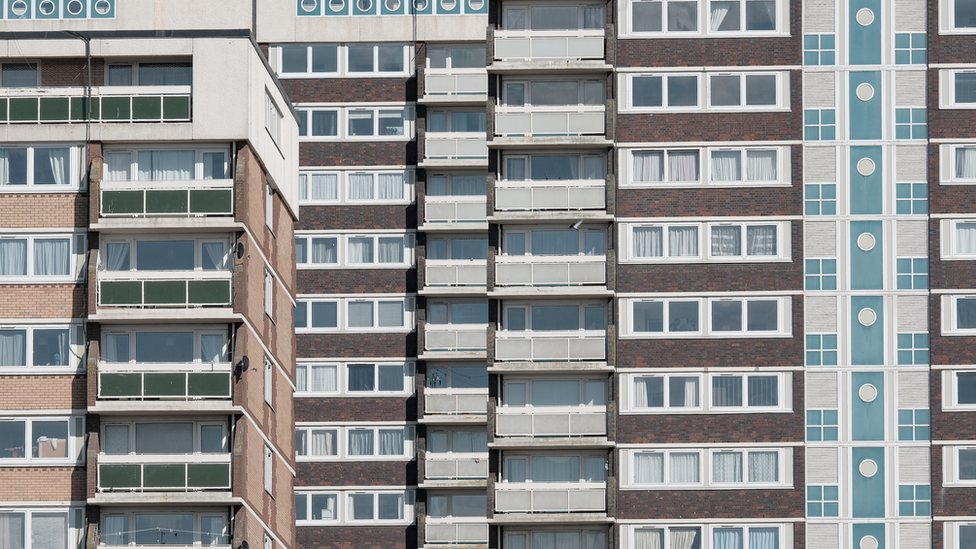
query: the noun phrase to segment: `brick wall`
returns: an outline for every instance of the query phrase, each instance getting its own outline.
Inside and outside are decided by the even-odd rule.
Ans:
[[[323,398],[319,397],[302,397],[294,399],[295,407],[295,419],[299,422],[329,421],[344,422],[351,422],[367,420],[372,421],[413,421],[417,419],[417,396],[406,397],[392,397],[375,398],[367,397],[350,397],[346,398],[332,397]]]
[[[234,449],[234,496],[243,498],[248,505],[276,534],[288,546],[294,545],[293,535],[295,518],[293,491],[293,476],[281,460],[279,454],[274,455],[272,496],[265,491],[264,472],[264,454],[265,442],[258,431],[244,418],[237,422],[237,444]],[[260,544],[256,547],[263,547],[263,534],[252,537],[248,528],[249,538]]]
[[[417,100],[417,78],[335,78],[281,79],[282,84],[292,101],[296,103],[309,102],[320,102],[336,103],[349,102],[353,103],[372,102],[412,102]]]
[[[296,479],[296,486],[305,487],[359,486],[415,486],[417,482],[417,463],[402,461],[351,461],[346,459],[340,462],[299,462]]]
[[[36,502],[49,502],[82,501],[86,500],[86,471],[84,467],[4,467],[0,468],[0,500],[5,501]]]
[[[36,193],[10,194],[4,193],[0,202],[0,227],[7,228],[58,227],[71,228],[87,226],[89,205],[87,193]]]
[[[23,319],[27,321],[31,319],[72,318],[80,318],[86,314],[86,284],[11,284],[3,286],[3,299],[0,299],[0,318]]]
[[[299,544],[303,547],[315,547],[319,549],[413,549],[417,547],[417,525],[407,527],[401,526],[340,526],[318,527],[299,527],[297,535]]]
[[[4,403],[4,409],[13,410],[49,410],[53,409],[68,410],[82,410],[86,408],[87,382],[86,376],[60,375],[5,375],[0,386],[0,398]]]
[[[378,293],[412,293],[417,291],[417,274],[416,269],[344,269],[340,270],[298,270],[299,289],[302,294]]]
[[[358,334],[302,334],[298,336],[298,347],[297,356],[301,358],[320,357],[352,358],[357,357],[392,357],[417,356],[417,334],[413,333],[381,334],[362,333]]]
[[[339,229],[348,231],[374,229],[385,230],[417,227],[417,204],[407,205],[333,206],[302,206],[300,219],[296,227],[297,230],[335,230]]]
[[[411,165],[416,162],[417,154],[417,141],[365,141],[363,142],[302,142],[300,148],[300,155],[299,162],[300,166],[330,167],[335,166],[390,166]]]
[[[86,87],[88,80],[87,60],[83,57],[78,58],[46,58],[41,61],[41,85],[47,87]],[[95,58],[92,62],[92,86],[100,86],[105,84],[104,70],[105,64],[104,60]]]

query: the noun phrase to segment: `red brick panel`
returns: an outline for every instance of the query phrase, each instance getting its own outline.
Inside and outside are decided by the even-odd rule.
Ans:
[[[345,460],[333,462],[299,462],[295,484],[299,487],[362,486],[408,486],[417,484],[417,463],[412,461],[352,461]]]
[[[12,194],[3,193],[0,197],[0,226],[12,228],[53,227],[62,227],[66,229],[78,227],[86,227],[88,223],[88,195],[77,193],[34,193]]]
[[[299,287],[302,293],[318,293],[322,294],[341,293],[404,293],[417,291],[417,269],[334,269],[306,270],[298,270]]]
[[[5,375],[0,386],[0,398],[4,403],[4,408],[11,410],[36,410],[69,409],[79,410],[87,408],[87,380],[86,376],[64,375]]]
[[[369,333],[331,334],[298,334],[298,348],[297,355],[299,359],[320,357],[325,358],[389,357],[417,357],[417,333],[374,334]]]
[[[67,318],[80,318],[86,314],[86,284],[11,284],[2,286],[3,299],[0,299],[0,318],[22,319],[26,322],[36,319]]]
[[[405,78],[311,78],[303,79],[289,78],[281,79],[281,83],[293,103],[319,103],[323,102],[336,103],[348,102],[355,103],[380,102],[412,102],[417,100],[417,85],[415,77]]]
[[[405,526],[347,526],[297,527],[297,537],[300,547],[307,549],[404,549],[417,547],[417,525]]]
[[[41,61],[41,86],[48,87],[85,87],[88,82],[87,60],[83,57],[77,58],[46,58]],[[99,86],[104,84],[104,68],[105,64],[103,59],[92,59],[92,86]]]
[[[349,231],[373,229],[380,230],[391,230],[417,227],[417,207],[414,203],[410,205],[343,206],[302,206],[300,219],[296,226],[296,230],[342,230]]]
[[[86,500],[86,486],[87,480],[85,467],[60,467],[0,467],[0,501],[47,502],[82,501]]]
[[[934,365],[957,365],[976,364],[976,336],[941,336],[942,324],[941,312],[942,308],[942,296],[934,293],[929,299],[930,363]]]
[[[708,39],[686,38],[616,39],[616,64],[620,67],[682,67],[705,66],[755,66],[798,65],[802,64],[800,35],[796,33],[791,37],[747,38],[712,38]]]
[[[300,397],[295,399],[295,421],[300,422],[323,421],[337,422],[376,421],[389,421],[393,422],[412,421],[417,419],[416,397],[412,396],[407,398],[399,397]]]
[[[417,146],[416,141],[383,141],[369,140],[360,142],[302,142],[300,148],[300,155],[299,162],[300,166],[328,167],[339,166],[401,166],[416,164]]]

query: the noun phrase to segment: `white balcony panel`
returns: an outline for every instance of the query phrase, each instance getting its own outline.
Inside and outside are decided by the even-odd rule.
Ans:
[[[549,483],[541,488],[539,484],[521,483],[504,483],[496,485],[495,500],[495,512],[597,512],[606,510],[606,494],[605,483],[582,483]]]
[[[430,351],[485,351],[487,347],[487,326],[473,326],[461,328],[447,328],[428,326],[425,332],[425,350]]]
[[[448,261],[429,260],[426,265],[425,276],[425,285],[430,286],[486,286],[486,260]]]
[[[487,479],[488,474],[488,454],[468,454],[451,456],[447,454],[432,454],[428,453],[425,462],[425,478],[433,480]]]
[[[500,135],[601,135],[605,133],[605,106],[599,106],[563,108],[559,107],[534,108],[530,111],[523,107],[501,107],[497,110],[495,120],[495,134]]]
[[[425,221],[429,223],[483,222],[487,220],[486,207],[487,200],[485,196],[448,196],[444,197],[440,196],[435,197],[427,196],[425,202]]]
[[[604,285],[606,281],[606,256],[576,257],[543,257],[515,256],[511,257],[501,256],[496,258],[496,284],[504,286],[559,286]]]
[[[425,413],[430,414],[487,414],[487,393],[483,390],[475,394],[458,394],[464,389],[426,389],[424,397],[425,405]],[[439,391],[450,391],[448,392],[437,392]]]
[[[454,96],[487,95],[487,75],[485,71],[479,74],[461,73],[439,74],[429,73],[425,75],[426,96]]]
[[[486,544],[488,540],[488,526],[486,522],[454,522],[461,519],[432,518],[427,517],[425,527],[425,539],[426,543],[449,544]]]
[[[496,31],[494,52],[497,60],[547,61],[566,60],[604,60],[604,30],[579,30],[577,31]]]
[[[584,332],[497,332],[495,358],[504,361],[546,361],[550,360],[563,361],[605,360],[606,336],[604,331]]]
[[[582,180],[566,180],[557,182],[515,181],[503,181],[496,184],[495,201],[495,209],[499,211],[581,210],[602,210],[606,208],[606,193],[604,181]]]
[[[439,136],[435,134],[427,134],[425,141],[425,157],[429,159],[487,159],[487,142],[486,137],[482,136],[475,137]]]
[[[498,408],[496,420],[496,435],[503,436],[606,436],[606,411],[604,406],[585,406],[569,410],[544,408]]]

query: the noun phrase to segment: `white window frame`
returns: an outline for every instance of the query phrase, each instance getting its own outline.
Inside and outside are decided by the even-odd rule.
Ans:
[[[340,60],[342,49],[341,44],[333,43],[309,43],[305,44],[287,44],[272,46],[273,50],[270,55],[271,60],[275,62],[276,74],[279,79],[298,78],[320,78],[335,77],[340,75],[341,65]],[[328,48],[335,47],[335,60],[336,71],[332,72],[325,71],[321,72],[312,70],[313,54],[314,48]],[[285,72],[284,67],[284,47],[305,48],[306,60],[305,71],[295,72]]]
[[[512,411],[523,410],[527,411],[533,408],[539,408],[541,412],[550,411],[556,409],[571,409],[581,411],[595,412],[606,409],[607,403],[611,397],[609,393],[610,387],[606,377],[593,376],[589,377],[564,377],[560,376],[539,378],[528,378],[516,376],[505,376],[504,380],[500,382],[501,396],[499,407]],[[532,403],[532,382],[538,382],[552,381],[579,381],[577,403],[569,405],[558,405],[552,406]],[[586,384],[595,382],[603,383],[603,390],[604,404],[589,404],[585,402],[586,392]],[[525,405],[510,404],[509,386],[519,384],[524,385]]]
[[[181,143],[179,144],[156,144],[152,146],[140,145],[105,146],[102,157],[106,159],[103,168],[103,173],[108,175],[107,157],[111,154],[123,154],[128,153],[130,157],[128,178],[115,180],[105,177],[104,181],[139,181],[141,185],[152,180],[138,180],[139,158],[139,152],[178,151],[192,151],[194,155],[194,172],[191,180],[195,181],[204,180],[212,181],[223,180],[232,180],[231,168],[233,164],[232,153],[229,145],[217,143],[208,145],[204,145],[192,143]],[[222,179],[208,179],[204,162],[204,155],[209,153],[220,153],[224,155],[224,173]]]
[[[265,219],[266,225],[270,232],[274,235],[274,199],[275,191],[270,183],[266,183],[265,204]]]
[[[313,170],[302,171],[299,175],[299,201],[301,205],[373,204],[413,204],[416,200],[415,190],[416,180],[415,168],[411,167],[388,169],[383,168],[363,170],[359,169],[335,171]],[[315,200],[309,198],[310,194],[311,177],[318,175],[336,176],[336,199]],[[390,200],[380,199],[378,189],[380,176],[395,174],[403,176],[403,198]],[[350,199],[349,184],[349,175],[370,174],[373,178],[373,199]]]
[[[725,372],[724,368],[721,373],[694,371],[655,371],[623,374],[621,378],[623,383],[621,393],[621,414],[685,414],[706,413],[710,414],[769,413],[788,413],[792,411],[792,373],[762,370],[736,371]],[[719,377],[742,377],[742,396],[743,404],[739,406],[717,406],[712,404],[712,379]],[[768,377],[777,377],[777,396],[778,404],[774,406],[749,406],[748,401],[748,378],[753,376]],[[698,406],[671,406],[670,401],[669,381],[672,377],[679,378],[694,378],[698,380]],[[662,378],[664,390],[664,401],[661,407],[637,406],[637,386],[638,378]]]
[[[667,19],[666,10],[662,7],[662,31],[633,31],[633,23],[635,19],[633,13],[633,6],[636,0],[628,0],[619,4],[619,21],[624,22],[621,26],[620,38],[629,39],[664,38],[668,39],[681,38],[698,38],[705,36],[720,38],[737,38],[771,36],[787,36],[790,31],[790,16],[789,3],[782,0],[776,1],[775,30],[749,30],[725,31],[711,30],[710,11],[709,3],[704,1],[697,2],[697,29],[689,31],[667,31]],[[740,14],[744,17],[745,11],[743,5],[740,9]]]
[[[305,492],[296,490],[295,494],[296,506],[296,522],[298,526],[306,525],[325,524],[334,524],[340,522],[342,516],[339,510],[341,498],[339,491],[315,491]],[[312,499],[316,496],[325,496],[334,498],[335,506],[333,510],[334,518],[330,519],[316,519],[310,518],[312,507]],[[304,518],[298,516],[298,507],[297,502],[300,498],[305,499],[305,506],[306,514]]]
[[[608,245],[608,230],[604,225],[582,224],[578,227],[546,226],[506,225],[502,233],[502,241],[498,255],[510,258],[524,258],[527,262],[531,258],[584,257],[594,258],[605,257]],[[577,254],[565,255],[541,254],[535,255],[532,249],[532,232],[537,231],[573,231],[577,232],[578,250]],[[586,235],[598,234],[602,237],[603,245],[603,254],[586,254]],[[516,255],[510,254],[508,237],[514,234],[524,234],[524,254]]]
[[[486,64],[479,67],[453,67],[453,49],[479,49],[484,53],[486,48],[484,43],[427,43],[427,53],[425,57],[425,73],[430,74],[444,73],[457,74],[461,73],[486,74],[487,58],[487,53],[484,57]],[[431,52],[438,50],[446,50],[445,58],[447,67],[439,68],[431,67]]]
[[[967,528],[967,531],[971,531],[969,539],[976,539],[976,522],[971,521],[963,522],[953,522],[945,521],[943,529],[943,548],[959,549],[963,547],[968,547],[970,545],[962,546],[962,528]]]
[[[346,462],[357,461],[412,461],[415,457],[416,423],[404,423],[384,424],[372,422],[366,423],[341,424],[331,423],[296,423],[296,461],[342,461]],[[310,449],[306,447],[304,455],[299,444],[299,437],[303,434],[307,445],[310,440],[312,431],[332,431],[335,435],[335,453],[330,455],[326,454],[319,455],[309,454]],[[403,455],[380,454],[379,437],[381,431],[403,431]],[[352,432],[372,432],[373,455],[351,454],[349,446],[349,437]]]
[[[0,417],[0,422],[4,423],[13,422],[24,422],[24,446],[22,450],[23,456],[0,457],[0,466],[6,467],[15,466],[37,466],[46,467],[60,465],[84,465],[86,458],[84,437],[86,417],[82,415],[55,416],[51,415],[36,416],[26,415],[11,415],[9,412]],[[65,457],[55,457],[49,458],[33,457],[34,449],[32,444],[40,439],[33,433],[33,426],[34,422],[63,422],[67,424],[67,435]],[[4,453],[9,452],[17,447],[3,448]]]
[[[972,479],[962,479],[959,469],[960,460],[959,455],[960,451],[964,451],[976,453],[976,446],[972,445],[949,445],[947,444],[942,446],[943,472],[943,484],[946,486],[976,486],[976,473]]]
[[[408,269],[415,265],[416,232],[412,231],[406,231],[402,233],[377,233],[366,231],[356,234],[325,232],[318,231],[314,232],[298,231],[295,236],[296,241],[305,239],[306,258],[305,262],[297,262],[298,270],[315,269]],[[311,263],[311,242],[316,239],[334,239],[336,243],[337,261],[333,263]],[[403,242],[403,261],[394,263],[378,262],[379,241],[385,238],[401,238]],[[349,258],[351,239],[363,239],[372,238],[373,261],[368,263],[352,263]]]
[[[426,454],[431,457],[442,457],[446,456],[463,457],[473,457],[482,456],[487,460],[488,454],[487,441],[484,452],[465,452],[455,451],[453,447],[453,433],[458,432],[474,432],[487,434],[483,428],[471,427],[466,428],[458,425],[452,426],[431,425],[427,430],[426,436],[427,444]],[[439,452],[431,450],[432,444],[430,441],[434,433],[443,433],[446,437],[446,444],[448,448],[446,452]]]
[[[371,332],[384,333],[406,333],[415,330],[415,296],[403,294],[371,294],[367,295],[332,296],[298,295],[298,302],[302,303],[329,302],[337,304],[337,326],[324,328],[320,327],[295,328],[297,333],[319,333],[334,332],[357,333]],[[403,326],[395,327],[377,327],[378,317],[376,304],[381,301],[402,301],[404,305],[404,321]],[[374,327],[348,327],[348,302],[366,302],[374,302]],[[311,322],[311,308],[309,304],[306,308],[307,314],[307,327]]]
[[[11,240],[26,240],[26,275],[0,275],[0,285],[22,283],[32,284],[45,283],[75,283],[85,279],[85,256],[87,252],[87,236],[84,232],[66,233],[11,233],[0,234],[0,242]],[[68,259],[68,275],[35,275],[35,240],[64,240],[69,240]]]
[[[295,397],[328,397],[337,396],[358,398],[363,397],[373,398],[382,397],[400,397],[409,396],[415,394],[414,381],[416,368],[414,361],[400,362],[377,361],[374,359],[352,360],[346,362],[311,362],[299,361],[295,369],[298,370]],[[349,379],[350,375],[348,369],[352,366],[374,366],[374,389],[370,391],[355,391],[349,389]],[[336,391],[317,391],[309,389],[309,374],[312,368],[330,368],[334,369],[336,381]],[[379,389],[379,371],[380,367],[401,367],[403,374],[403,389],[398,391],[385,391]]]
[[[192,58],[183,58],[168,58],[161,59],[147,58],[141,61],[126,61],[122,60],[116,61],[106,62],[105,65],[103,85],[109,88],[110,84],[110,67],[129,67],[131,70],[131,86],[146,86],[140,83],[140,65],[144,64],[149,65],[163,64],[170,65],[187,65],[191,70],[191,85],[177,85],[188,90],[192,87],[192,67],[193,69]],[[129,87],[129,86],[110,86],[114,89]],[[168,85],[165,87],[170,87],[173,85]]]
[[[790,73],[786,71],[737,71],[730,68],[723,67],[703,72],[672,72],[622,73],[619,77],[620,92],[625,96],[618,98],[620,111],[638,113],[642,112],[655,113],[694,112],[698,111],[719,112],[784,112],[790,110]],[[731,76],[738,75],[742,77],[756,75],[775,76],[776,86],[776,104],[770,105],[710,106],[710,77],[714,75]],[[668,101],[667,78],[684,76],[697,76],[697,104],[693,106],[669,106]],[[662,77],[662,106],[634,106],[633,101],[633,79],[642,77]],[[741,98],[745,101],[744,86]]]
[[[958,235],[959,225],[968,224],[976,225],[976,218],[970,218],[966,219],[940,219],[940,258],[944,260],[972,260],[976,259],[976,252],[970,253],[965,253],[958,250],[960,244]]]
[[[581,487],[588,486],[598,486],[605,485],[609,477],[608,465],[611,458],[605,453],[583,451],[579,452],[565,451],[557,451],[544,454],[536,452],[515,451],[511,453],[502,453],[500,468],[501,477],[497,484],[508,485],[535,484],[541,488],[551,485],[564,485],[570,483],[578,483]],[[579,471],[576,480],[552,482],[533,480],[532,461],[534,457],[548,457],[546,456],[561,457],[575,457],[579,459]],[[592,481],[586,480],[586,458],[599,458],[604,460],[604,481]],[[524,471],[526,476],[525,483],[509,481],[510,473],[508,467],[509,460],[525,460]]]
[[[336,497],[335,519],[329,520],[297,519],[298,526],[323,524],[332,525],[344,524],[357,525],[375,524],[382,525],[409,525],[415,521],[415,489],[408,487],[395,487],[391,486],[379,488],[370,486],[360,487],[317,487],[306,490],[296,490],[295,497],[308,497],[306,509],[311,510],[311,498],[317,495],[328,495]],[[374,517],[379,513],[377,507],[378,501],[377,494],[396,494],[402,496],[403,506],[401,519],[352,519],[352,505],[350,496],[356,494],[372,494],[374,505],[373,509]]]
[[[264,447],[264,488],[268,495],[273,497],[273,469],[274,453],[271,448],[267,443]]]
[[[266,270],[265,277],[264,306],[266,315],[273,320],[274,318],[274,277],[270,271]]]
[[[562,151],[549,153],[539,152],[516,154],[517,153],[504,154],[500,166],[499,183],[505,184],[509,182],[513,185],[520,185],[526,182],[545,182],[549,184],[560,183],[567,184],[574,181],[588,181],[606,183],[606,155],[602,154],[580,153],[568,153]],[[578,172],[581,177],[574,180],[554,180],[544,179],[540,180],[531,178],[533,157],[550,157],[552,156],[576,156],[578,160]],[[604,178],[589,179],[585,178],[585,169],[584,164],[587,159],[598,159],[603,166]],[[507,172],[508,163],[509,159],[524,159],[525,179],[509,179]]]
[[[223,337],[225,342],[223,349],[223,354],[228,357],[227,362],[213,363],[230,365],[231,349],[230,335],[226,325],[157,325],[105,325],[101,331],[100,341],[104,356],[99,359],[101,363],[105,363],[104,354],[107,347],[107,336],[112,335],[127,335],[129,340],[129,350],[130,360],[126,362],[110,363],[108,364],[139,364],[136,360],[136,334],[142,332],[160,333],[165,332],[193,332],[193,364],[212,364],[203,362],[201,358],[202,352],[202,335],[219,335]]]
[[[33,532],[34,528],[33,521],[35,515],[44,516],[59,515],[64,516],[66,526],[63,537],[58,538],[69,548],[80,547],[84,541],[85,535],[85,508],[60,506],[50,507],[35,507],[19,506],[15,504],[7,504],[0,511],[0,516],[13,514],[18,515],[23,515],[24,520],[23,527],[24,540],[23,549],[34,549],[33,538]],[[39,502],[32,502],[25,505],[37,505]],[[38,547],[46,547],[46,544],[38,543]]]
[[[688,297],[622,297],[619,302],[621,328],[619,337],[623,339],[642,338],[658,339],[663,338],[775,338],[792,336],[792,299],[788,296],[720,297],[701,297],[689,295]],[[745,304],[749,301],[775,301],[777,305],[777,331],[748,331],[747,326],[747,306],[742,306],[745,330],[739,331],[715,331],[711,329],[712,304],[724,301],[737,301]],[[636,332],[633,328],[633,304],[639,302],[664,302],[663,332]],[[673,301],[688,302],[697,302],[699,314],[698,319],[698,331],[670,331],[668,324],[668,304]]]
[[[955,94],[955,85],[956,75],[961,74],[969,74],[976,77],[976,68],[968,68],[964,69],[939,69],[939,109],[976,109],[976,101],[969,103],[961,103],[957,102]],[[976,33],[976,28],[972,30]]]
[[[415,520],[414,516],[415,492],[411,490],[349,490],[344,493],[343,498],[346,507],[343,514],[345,522],[349,524],[412,524]],[[398,519],[384,519],[374,518],[378,516],[379,497],[380,495],[398,494],[402,496],[403,505],[402,518]],[[353,510],[352,497],[356,495],[364,495],[369,494],[373,496],[373,519],[357,519],[353,518]]]
[[[84,324],[80,321],[70,321],[66,320],[48,324],[9,324],[0,325],[0,331],[25,331],[25,339],[24,366],[0,366],[0,371],[7,374],[28,372],[32,375],[61,374],[77,372],[85,368],[85,352],[86,336]],[[33,365],[34,359],[34,330],[68,330],[69,350],[68,364],[64,366]]]
[[[578,302],[574,303],[556,302],[516,302],[504,302],[502,313],[502,320],[500,329],[508,334],[523,334],[529,338],[534,331],[537,335],[576,333],[606,334],[607,327],[610,323],[608,305],[604,302]],[[532,307],[549,305],[574,305],[578,307],[579,314],[578,319],[578,328],[574,330],[538,330],[532,328]],[[601,307],[604,311],[604,325],[602,329],[591,330],[585,329],[585,314],[586,308]],[[509,312],[513,309],[525,309],[525,330],[512,330],[509,326]]]
[[[446,234],[437,234],[428,236],[426,243],[426,249],[427,255],[425,259],[428,265],[432,263],[436,265],[455,264],[459,263],[465,265],[469,265],[475,262],[487,262],[487,253],[485,258],[454,258],[454,248],[453,244],[455,241],[472,240],[480,240],[485,242],[485,248],[487,252],[487,244],[488,240],[487,235],[482,238],[475,234],[467,234],[450,233]],[[431,244],[434,242],[444,242],[446,253],[448,257],[436,259],[431,258]]]
[[[944,370],[941,372],[942,382],[942,411],[965,411],[976,410],[976,394],[974,394],[973,403],[959,403],[960,392],[958,384],[960,375],[964,375],[976,377],[976,369],[961,369],[959,370]]]
[[[207,419],[183,418],[173,417],[165,418],[158,416],[139,419],[120,421],[107,418],[99,424],[101,439],[103,443],[107,440],[106,430],[110,426],[127,426],[128,432],[129,452],[122,454],[106,454],[104,443],[100,452],[100,456],[111,455],[133,456],[142,455],[155,455],[157,454],[139,453],[135,449],[136,439],[136,424],[152,424],[191,423],[193,431],[193,445],[194,449],[191,453],[181,454],[166,454],[170,455],[189,456],[187,455],[199,456],[207,455],[214,456],[225,456],[231,454],[230,431],[226,421]],[[203,427],[221,427],[223,436],[223,451],[216,453],[204,453],[201,449]]]
[[[515,543],[524,543],[523,547],[533,547],[534,543],[533,536],[541,534],[578,534],[580,542],[578,547],[589,547],[592,549],[609,549],[608,540],[609,536],[606,528],[601,528],[597,526],[591,526],[573,527],[571,523],[567,523],[561,528],[550,527],[538,528],[534,527],[530,530],[525,526],[506,527],[503,531],[506,546],[519,546]],[[588,534],[597,534],[603,538],[605,544],[594,548],[584,543]],[[518,542],[508,543],[508,538],[521,537],[523,542]]]
[[[540,6],[539,2],[528,2],[509,5],[505,4],[505,11],[510,10],[524,10],[524,15],[522,28],[512,28],[504,27],[499,30],[510,32],[546,32],[550,29],[540,29],[532,27],[532,19],[531,8]],[[579,31],[584,31],[603,30],[606,24],[604,20],[604,26],[596,29],[585,26],[584,10],[587,8],[601,8],[606,10],[606,4],[592,4],[586,3],[564,2],[560,7],[573,7],[577,8],[577,27],[572,29],[567,29],[557,32],[566,32],[575,34]],[[502,24],[506,26],[508,19],[503,10],[502,17]],[[604,19],[606,14],[604,11]]]
[[[962,149],[971,150],[976,154],[976,143],[969,143],[965,144],[941,144],[939,148],[940,158],[940,184],[945,185],[976,185],[976,177],[958,177],[956,174],[956,155],[958,150]]]
[[[958,316],[957,309],[959,300],[969,300],[976,301],[976,294],[971,294],[967,295],[941,295],[941,313],[942,317],[941,328],[942,335],[947,336],[969,336],[976,335],[976,327],[970,328],[960,328],[958,325]]]
[[[26,184],[0,184],[0,194],[5,193],[71,193],[83,191],[87,188],[87,179],[84,167],[84,159],[81,145],[74,143],[6,143],[0,147],[0,151],[6,150],[21,149],[26,150]],[[35,184],[34,175],[35,149],[69,149],[68,164],[65,175],[69,182],[65,185],[49,184]]]
[[[621,490],[696,490],[707,489],[711,490],[734,489],[780,489],[793,488],[793,449],[788,447],[746,447],[739,445],[725,445],[700,448],[692,448],[680,446],[641,447],[633,447],[622,448],[620,464],[623,469]],[[699,483],[671,483],[668,471],[670,461],[669,457],[671,453],[699,454]],[[759,453],[775,452],[777,456],[777,482],[749,481],[748,465],[750,452]],[[636,471],[635,461],[638,454],[664,454],[664,474],[662,483],[637,483],[634,475]],[[718,482],[713,479],[713,464],[715,455],[729,452],[742,454],[742,467],[741,472],[743,480],[739,482]]]
[[[271,94],[267,89],[266,91],[266,115],[265,126],[267,131],[275,145],[280,147],[282,118],[282,113]]]
[[[138,273],[138,276],[151,276],[155,273],[170,272],[193,273],[199,278],[209,278],[206,273],[221,273],[225,274],[233,271],[233,263],[231,259],[233,251],[232,246],[233,238],[229,235],[220,235],[216,234],[202,238],[196,238],[185,234],[148,234],[136,236],[108,236],[100,240],[97,268],[100,273]],[[191,271],[179,270],[140,270],[137,265],[138,261],[137,247],[139,242],[185,241],[192,240],[194,249],[193,254],[194,267]],[[107,271],[107,244],[127,244],[129,248],[129,260],[130,268],[127,270]],[[223,268],[203,270],[203,244],[215,244],[220,242],[224,247]]]
[[[792,242],[791,221],[768,220],[764,217],[763,220],[748,221],[730,220],[690,223],[686,222],[664,223],[620,223],[620,246],[618,250],[620,263],[659,263],[692,262],[742,263],[765,262],[784,262],[791,261]],[[743,253],[737,256],[712,255],[711,250],[712,227],[726,227],[729,226],[740,227],[741,249]],[[669,227],[684,228],[692,226],[698,227],[698,255],[694,256],[670,255],[668,232]],[[749,226],[776,226],[776,253],[772,255],[748,255],[747,237]],[[647,257],[634,255],[634,228],[662,228],[662,255]]]
[[[954,34],[976,34],[976,26],[972,27],[961,27],[957,28],[955,25],[955,9],[954,0],[939,0],[939,35]],[[946,547],[951,547],[947,543]]]
[[[732,520],[715,523],[669,523],[665,521],[658,521],[631,525],[629,524],[620,529],[621,533],[621,548],[632,548],[636,544],[636,530],[659,530],[663,532],[664,544],[661,548],[673,549],[670,543],[670,533],[672,529],[680,530],[697,529],[700,533],[701,547],[712,547],[713,532],[717,529],[730,528],[737,528],[742,530],[743,549],[757,549],[749,546],[749,529],[756,528],[775,528],[778,532],[778,548],[792,547],[794,543],[793,531],[794,527],[792,523],[777,523],[761,522],[736,523]]]
[[[505,79],[501,82],[502,94],[500,106],[514,111],[523,108],[527,110],[564,110],[564,107],[577,107],[581,108],[592,107],[605,107],[607,97],[606,80],[597,78],[566,78],[528,79],[517,77],[509,79]],[[577,102],[555,105],[534,105],[532,96],[533,83],[551,83],[553,82],[574,82],[577,86]],[[603,101],[598,103],[584,103],[585,95],[584,88],[585,84],[600,84],[602,91]],[[521,104],[509,104],[508,85],[522,85],[522,96],[523,100]],[[582,8],[579,15],[582,17]]]
[[[749,187],[790,186],[792,182],[791,159],[791,148],[786,146],[734,147],[708,146],[704,147],[674,145],[655,147],[622,148],[619,157],[621,170],[620,179],[622,187],[657,188],[680,188],[710,186],[726,188],[733,187]],[[746,179],[747,161],[741,162],[740,167],[742,179],[737,181],[716,181],[712,179],[711,158],[713,152],[731,152],[740,151],[746,155],[754,151],[775,151],[777,176],[775,180],[763,180],[751,181]],[[665,173],[663,181],[634,181],[634,154],[641,152],[662,153]],[[682,153],[685,152],[697,152],[698,179],[694,181],[669,181],[670,173],[668,157],[671,153]]]
[[[473,134],[478,135],[486,135],[487,129],[487,115],[483,109],[475,109],[458,107],[449,109],[441,108],[432,108],[427,111],[425,121],[427,125],[426,133],[441,136],[447,134],[469,137]],[[453,122],[452,118],[454,114],[473,114],[486,114],[486,129],[484,132],[480,131],[454,131],[452,126]],[[446,131],[436,131],[431,128],[432,119],[434,115],[445,115],[445,119]]]
[[[264,360],[264,399],[267,404],[273,408],[273,402],[274,392],[273,388],[274,384],[273,382],[275,365],[267,355],[265,355]]]
[[[300,120],[304,115],[307,124],[304,135],[301,126],[299,130],[299,141],[409,141],[415,138],[415,107],[413,103],[358,103],[356,104],[305,104],[295,107]],[[337,115],[337,133],[333,136],[311,136],[311,115],[312,111],[335,111]],[[386,111],[403,111],[403,133],[399,135],[379,135],[379,123],[380,113]],[[373,135],[350,135],[349,129],[350,117],[353,112],[372,112]]]

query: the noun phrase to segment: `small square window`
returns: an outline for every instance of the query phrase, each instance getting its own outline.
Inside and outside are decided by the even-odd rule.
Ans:
[[[928,289],[928,258],[897,258],[897,289],[901,290],[920,289]]]
[[[896,139],[927,139],[927,112],[926,108],[897,108],[895,117]]]
[[[899,440],[906,441],[926,441],[930,439],[930,415],[928,409],[902,409],[898,411],[898,424]]]
[[[808,517],[837,517],[839,514],[839,488],[835,485],[809,485],[807,488],[807,513]]]
[[[931,489],[930,485],[899,485],[899,515],[904,517],[907,516],[918,516],[927,517],[931,515]]]
[[[838,410],[807,410],[807,440],[813,442],[817,442],[838,441]]]
[[[904,333],[897,335],[897,352],[899,365],[925,365],[929,364],[929,335],[926,333]]]
[[[805,197],[804,210],[806,215],[836,215],[837,211],[836,188],[836,184],[828,183],[830,184],[807,184],[804,189]]]
[[[836,139],[836,116],[835,109],[806,109],[804,112],[804,139],[808,141],[827,141]]]
[[[810,34],[803,37],[804,55],[804,65],[812,66],[823,65],[835,65],[835,34]]]
[[[898,33],[895,37],[895,58],[896,64],[926,64],[926,35],[923,33]]]
[[[836,259],[806,259],[806,276],[805,289],[809,291],[818,290],[837,290]]]
[[[928,214],[927,197],[927,184],[923,183],[900,183],[896,185],[896,212],[900,215],[923,215]]]
[[[810,334],[806,336],[806,362],[808,366],[818,366],[822,365],[827,366],[837,365],[837,334]]]

